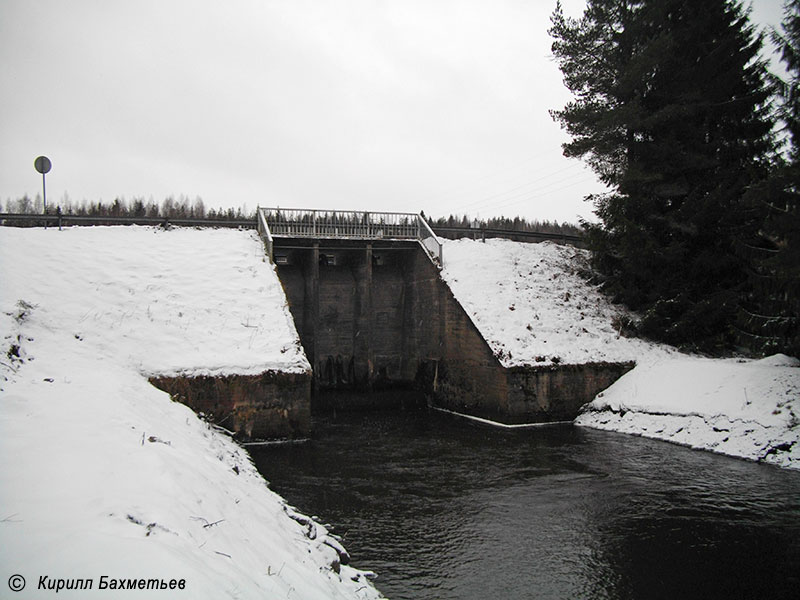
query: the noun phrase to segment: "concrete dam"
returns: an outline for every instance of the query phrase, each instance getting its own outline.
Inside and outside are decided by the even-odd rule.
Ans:
[[[411,401],[507,425],[574,420],[582,406],[634,366],[632,362],[590,362],[507,367],[502,364],[440,274],[443,247],[420,214],[380,213],[260,208],[258,212],[258,231],[285,293],[294,324],[311,368],[311,373],[266,372],[259,375],[216,377],[151,377],[153,384],[247,440],[304,437],[311,431],[311,401],[338,409],[385,408]]]
[[[363,403],[379,406],[394,403],[393,390],[411,391],[433,406],[509,424],[573,420],[581,406],[631,368],[632,363],[592,363],[504,368],[438,272],[443,259],[441,245],[423,218],[416,214],[260,209],[258,227],[285,291],[292,316],[313,372],[313,394],[341,390],[365,392]],[[343,394],[339,408],[347,408],[359,395]],[[325,398],[336,403],[336,394],[325,393]]]

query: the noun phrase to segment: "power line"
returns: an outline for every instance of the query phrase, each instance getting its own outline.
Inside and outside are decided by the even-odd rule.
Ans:
[[[449,199],[453,196],[459,194],[462,190],[470,188],[481,182],[516,168],[526,163],[533,161],[537,161],[544,156],[553,154],[551,150],[547,150],[528,157],[510,165],[508,165],[477,178],[450,188],[451,191],[447,191],[434,198],[429,198],[426,202],[440,202]]]
[[[562,190],[570,188],[580,184],[595,180],[594,177],[587,177],[553,190],[551,190],[545,193],[540,193],[532,196],[526,195],[518,200],[516,200],[502,204],[490,205],[486,208],[495,210],[505,208],[519,204],[523,202],[534,200],[553,194]],[[534,190],[537,192],[545,191],[548,186],[539,190]]]
[[[482,203],[489,202],[494,199],[501,197],[506,194],[522,189],[528,186],[558,174],[571,169],[580,164],[581,163],[573,163],[568,166],[558,170],[551,172],[546,175],[542,176],[510,189],[493,195],[469,202],[461,206],[462,209],[466,209]],[[560,181],[553,183],[559,183]]]

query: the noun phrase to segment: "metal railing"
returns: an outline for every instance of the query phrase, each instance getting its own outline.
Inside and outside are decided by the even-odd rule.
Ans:
[[[550,232],[509,230],[489,228],[477,228],[454,226],[433,226],[433,230],[438,236],[447,239],[458,239],[464,237],[484,240],[488,238],[503,238],[521,242],[535,243],[547,241],[580,247],[586,247],[587,241],[585,237],[580,235]]]
[[[413,213],[357,211],[295,209],[289,208],[268,208],[260,207],[258,211],[258,228],[271,256],[273,237],[318,238],[373,240],[414,240],[419,242],[427,252],[433,261],[441,265],[442,257],[442,244],[421,215]]]
[[[196,227],[255,228],[256,224],[252,219],[225,219],[162,217],[93,215],[78,215],[67,213],[32,214],[28,213],[0,213],[0,226],[25,227],[36,227],[52,225],[57,226],[86,226],[109,225],[177,226]]]
[[[274,260],[273,249],[274,245],[272,236],[263,212],[259,209],[257,212],[257,231],[264,243],[267,254],[271,262]]]
[[[430,227],[424,217],[417,215],[419,223],[419,238],[420,242],[434,262],[438,264],[439,268],[443,266],[443,248],[442,243]]]

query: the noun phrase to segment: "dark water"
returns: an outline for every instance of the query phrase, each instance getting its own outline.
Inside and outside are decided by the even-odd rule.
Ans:
[[[639,438],[566,426],[511,431],[492,429],[438,413],[398,412],[317,417],[312,442],[251,450],[259,468],[274,489],[304,513],[316,515],[342,537],[356,567],[378,572],[377,587],[390,599],[440,599],[602,598],[617,599],[800,598],[800,474]]]

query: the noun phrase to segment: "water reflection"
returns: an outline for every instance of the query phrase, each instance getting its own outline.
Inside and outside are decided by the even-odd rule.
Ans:
[[[443,415],[425,412],[353,414],[316,418],[314,439],[307,444],[264,448],[253,452],[257,465],[274,488],[302,511],[316,515],[343,538],[356,566],[380,573],[376,585],[392,599],[546,598],[794,598],[800,582],[795,572],[800,564],[800,474],[686,449],[654,441],[563,426],[523,431],[493,430]]]

